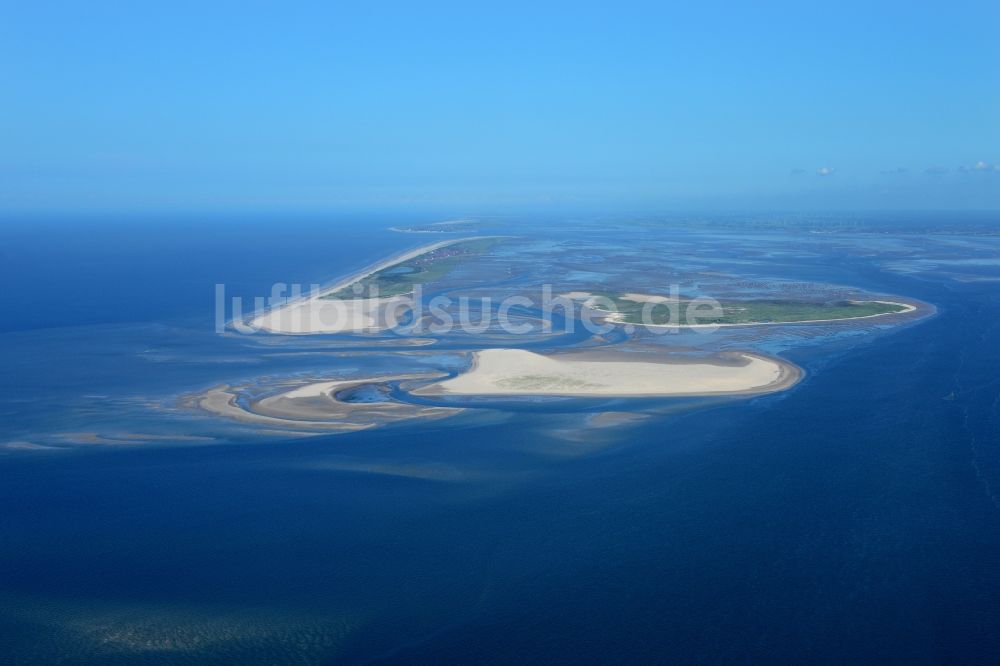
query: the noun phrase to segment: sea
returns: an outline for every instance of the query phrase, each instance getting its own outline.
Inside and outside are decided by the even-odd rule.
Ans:
[[[807,378],[788,392],[669,411],[591,436],[585,416],[565,401],[543,409],[501,410],[481,419],[424,421],[350,434],[238,436],[175,406],[176,397],[231,377],[308,372],[316,358],[252,353],[216,331],[215,284],[248,299],[268,292],[275,280],[310,285],[435,238],[391,231],[400,216],[11,217],[0,225],[0,662],[7,664],[301,663],[305,664],[996,663],[1000,660],[1000,309],[995,269],[957,275],[926,258],[897,270],[831,241],[827,255],[794,264],[775,258],[773,275],[834,281],[917,299],[937,309],[922,321],[832,350],[795,346],[781,355],[805,369]],[[909,225],[906,216],[861,227],[870,246],[948,242],[961,257],[966,242],[987,253],[994,231],[983,222],[959,229],[926,215]],[[813,221],[776,230],[757,224],[753,234],[799,234],[810,243],[825,227]],[[715,227],[699,217],[698,232],[743,239],[747,231],[729,216]],[[559,218],[530,223],[562,234]]]

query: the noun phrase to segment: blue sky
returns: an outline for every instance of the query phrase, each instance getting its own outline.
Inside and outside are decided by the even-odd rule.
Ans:
[[[0,211],[290,210],[433,208],[470,212],[513,207],[630,210],[961,208],[1000,209],[1000,2],[878,3],[551,3],[524,3],[5,2],[0,7]]]

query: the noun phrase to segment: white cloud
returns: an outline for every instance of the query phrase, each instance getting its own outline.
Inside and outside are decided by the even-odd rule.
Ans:
[[[1000,164],[993,164],[984,160],[980,160],[970,167],[962,165],[957,168],[958,173],[985,172],[1000,172]]]

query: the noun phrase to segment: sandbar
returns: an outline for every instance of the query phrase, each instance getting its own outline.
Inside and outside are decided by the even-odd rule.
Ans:
[[[489,349],[474,352],[472,365],[468,371],[453,378],[417,389],[415,395],[596,396],[694,396],[767,393],[788,388],[801,379],[802,371],[789,362],[750,353],[733,353],[700,359],[614,353],[622,360],[611,360],[607,354],[577,353],[545,355],[519,349]]]
[[[337,398],[340,393],[365,386],[383,386],[392,381],[427,380],[440,377],[440,373],[414,373],[359,379],[346,379],[312,382],[290,388],[256,399],[239,400],[245,394],[242,389],[225,385],[213,387],[201,395],[193,397],[193,404],[208,412],[249,424],[308,431],[316,430],[342,432],[361,430],[403,420],[419,418],[441,418],[463,411],[457,408],[416,405],[389,399],[379,402],[351,402]]]

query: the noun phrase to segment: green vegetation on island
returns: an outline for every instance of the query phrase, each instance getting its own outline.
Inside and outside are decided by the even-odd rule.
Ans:
[[[850,319],[903,312],[910,308],[906,305],[881,301],[839,300],[820,302],[785,299],[730,300],[718,302],[722,309],[721,314],[712,311],[708,301],[681,297],[678,301],[662,302],[639,302],[620,295],[605,293],[593,294],[609,299],[617,313],[616,320],[623,323],[663,325],[677,324],[686,325],[785,323]],[[689,310],[692,303],[696,304],[690,313],[697,316],[697,320],[689,320]],[[593,307],[604,310],[607,303],[597,303]],[[645,322],[643,315],[645,309],[646,315]]]
[[[377,297],[382,298],[403,295],[412,292],[416,285],[423,285],[439,280],[463,262],[474,256],[483,254],[503,238],[497,237],[489,237],[466,240],[438,248],[396,264],[381,269],[336,292],[323,296],[324,299],[335,299],[350,300]]]

